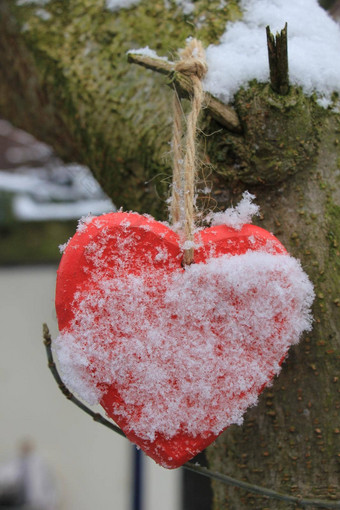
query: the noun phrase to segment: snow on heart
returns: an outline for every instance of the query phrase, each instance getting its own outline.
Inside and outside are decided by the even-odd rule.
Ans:
[[[117,268],[113,278],[99,263],[88,288],[75,294],[73,305],[74,316],[67,330],[62,331],[55,343],[64,380],[68,386],[90,404],[99,403],[107,386],[113,385],[118,388],[122,400],[115,403],[115,414],[124,418],[133,432],[142,439],[154,441],[158,433],[170,439],[180,431],[191,436],[217,434],[233,423],[240,424],[244,413],[248,407],[255,404],[262,388],[277,374],[290,346],[298,341],[302,331],[311,329],[310,307],[314,298],[313,288],[298,261],[286,254],[272,254],[270,248],[259,251],[249,251],[241,255],[223,255],[188,267],[184,270],[179,267],[170,272],[153,268],[137,274],[126,272],[126,267]],[[87,251],[86,258],[100,260],[100,246]],[[163,251],[159,256],[164,258],[168,255]]]

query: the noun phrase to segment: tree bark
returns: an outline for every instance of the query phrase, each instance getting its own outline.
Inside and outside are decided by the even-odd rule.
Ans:
[[[236,202],[245,188],[254,193],[261,208],[260,226],[272,231],[295,257],[299,258],[315,286],[314,325],[312,333],[291,350],[279,376],[260,397],[258,405],[247,412],[243,426],[231,426],[207,451],[209,465],[214,470],[288,494],[332,500],[340,499],[339,478],[340,446],[339,416],[340,302],[340,207],[339,178],[340,156],[340,114],[321,107],[293,86],[285,97],[275,93],[268,84],[253,83],[246,91],[240,90],[233,105],[242,126],[241,134],[228,130],[207,114],[203,116],[200,143],[203,177],[212,184],[213,190],[210,199],[202,195],[201,203],[222,208]],[[33,4],[18,5],[11,0],[2,0],[0,7],[0,114],[53,146],[61,157],[88,165],[117,206],[153,214],[160,220],[167,216],[166,200],[171,172],[169,141],[171,137],[171,95],[162,76],[127,62],[126,51],[148,45],[165,56],[182,46],[205,11],[206,18],[194,34],[206,44],[217,42],[228,19],[235,19],[241,15],[237,2],[229,1],[225,9],[218,10],[219,1],[197,0],[193,16],[185,16],[173,1],[166,10],[163,2],[145,1],[130,9],[113,13],[103,10],[102,3],[91,0],[51,1],[44,6],[45,15]],[[258,497],[216,482],[213,486],[215,509],[287,509],[287,504]]]

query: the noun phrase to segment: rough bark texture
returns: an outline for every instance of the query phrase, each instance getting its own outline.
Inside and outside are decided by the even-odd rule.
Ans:
[[[230,427],[207,452],[210,463],[216,469],[257,484],[276,488],[289,494],[339,499],[339,382],[339,340],[340,328],[339,299],[339,244],[340,227],[338,150],[339,120],[331,116],[322,122],[319,131],[319,151],[316,162],[303,172],[299,172],[282,183],[274,190],[261,190],[261,209],[264,219],[262,224],[277,235],[293,255],[300,258],[305,269],[315,285],[317,296],[314,308],[314,331],[296,347],[292,349],[279,377],[275,381],[272,387],[262,394],[258,406],[248,411],[243,427]],[[291,508],[284,503],[271,502],[215,484],[215,508],[269,508],[281,509]]]
[[[339,499],[340,432],[339,427],[340,389],[339,367],[340,353],[340,259],[339,255],[340,221],[340,115],[320,108],[313,98],[306,98],[301,91],[291,87],[287,96],[279,96],[266,84],[253,83],[246,91],[240,89],[234,104],[243,128],[241,135],[231,133],[207,116],[202,119],[203,131],[200,141],[203,172],[214,187],[210,201],[202,196],[202,203],[224,207],[236,202],[244,189],[255,193],[262,212],[259,224],[276,234],[293,255],[300,258],[316,289],[314,331],[291,351],[279,377],[261,396],[258,405],[247,412],[243,427],[231,426],[207,451],[210,468],[248,481],[294,495],[332,499]],[[103,2],[92,0],[54,0],[45,5],[49,20],[33,3],[18,7],[13,0],[2,0],[0,7],[0,114],[53,146],[61,157],[87,164],[117,205],[153,214],[160,219],[166,216],[165,202],[170,176],[169,142],[171,131],[170,93],[164,83],[164,77],[127,63],[126,50],[148,45],[162,54],[170,54],[183,45],[186,36],[195,35],[207,43],[216,42],[227,20],[241,16],[236,2],[230,1],[225,9],[218,9],[219,1],[196,1],[194,16],[183,16],[181,9],[170,2],[167,10],[163,1],[143,1],[135,8],[114,13],[103,10]],[[216,483],[214,487],[215,509],[287,509],[287,504],[262,499]],[[199,18],[205,12],[205,21]]]

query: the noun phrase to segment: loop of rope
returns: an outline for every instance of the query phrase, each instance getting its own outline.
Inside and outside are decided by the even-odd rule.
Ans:
[[[183,264],[188,265],[193,262],[194,254],[193,244],[194,240],[194,218],[195,196],[196,158],[196,134],[198,117],[202,106],[204,94],[201,80],[207,72],[204,49],[200,41],[192,39],[180,54],[180,59],[175,66],[175,70],[188,76],[192,79],[193,92],[191,100],[191,110],[187,117],[187,125],[184,162],[182,156],[182,148],[181,144],[182,134],[181,119],[182,113],[180,101],[175,89],[174,101],[173,153],[174,155],[172,197],[172,220],[174,224],[179,223],[185,239],[184,247]]]

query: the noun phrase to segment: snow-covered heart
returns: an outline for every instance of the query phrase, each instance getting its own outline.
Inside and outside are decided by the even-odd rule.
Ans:
[[[136,213],[119,212],[92,218],[83,223],[66,247],[58,272],[56,295],[56,305],[60,334],[56,341],[56,349],[65,382],[90,404],[100,403],[131,440],[164,467],[174,468],[181,465],[207,446],[229,425],[242,422],[242,416],[248,407],[255,404],[259,394],[278,372],[290,346],[298,341],[302,331],[310,329],[311,318],[309,309],[313,299],[313,288],[298,262],[288,255],[281,243],[270,233],[256,226],[245,225],[239,230],[222,225],[199,231],[196,236],[195,263],[184,269],[181,264],[183,255],[179,236],[166,225]]]

